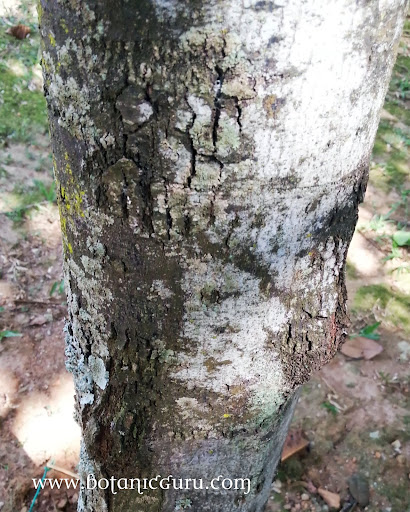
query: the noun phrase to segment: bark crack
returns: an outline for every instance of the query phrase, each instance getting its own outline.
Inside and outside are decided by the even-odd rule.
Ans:
[[[237,113],[237,115],[236,120],[239,127],[239,134],[242,134],[242,121],[241,123],[242,110],[241,106],[240,106],[238,97],[235,96],[234,98],[235,106]]]
[[[170,240],[171,238],[171,231],[173,223],[173,221],[171,213],[171,209],[169,205],[169,196],[168,187],[169,183],[167,179],[163,177],[165,192],[165,198],[164,198],[166,213],[166,225],[167,239]]]
[[[194,145],[193,135],[192,137],[191,131],[193,127],[197,116],[195,112],[189,103],[188,98],[188,90],[186,90],[185,101],[192,113],[192,119],[190,123],[187,127],[186,130],[189,140],[191,157],[191,161],[190,174],[187,179],[187,184],[188,188],[191,188],[191,184],[192,180],[196,173],[196,160],[197,152]]]
[[[214,116],[212,130],[213,152],[216,153],[217,149],[218,129],[222,106],[221,96],[222,94],[222,87],[224,78],[224,74],[222,69],[216,64],[215,69],[217,75],[217,79],[214,86],[215,95],[214,100]]]

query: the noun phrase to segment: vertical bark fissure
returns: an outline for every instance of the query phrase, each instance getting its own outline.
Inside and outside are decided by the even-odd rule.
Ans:
[[[189,146],[191,155],[190,162],[190,171],[189,175],[187,179],[187,184],[188,188],[191,188],[192,179],[196,174],[196,162],[197,152],[195,148],[193,137],[190,133],[195,123],[197,117],[195,112],[189,104],[187,96],[187,91],[184,98],[187,106],[188,106],[192,114],[192,118],[191,122],[187,126],[186,133],[188,137],[189,141]]]

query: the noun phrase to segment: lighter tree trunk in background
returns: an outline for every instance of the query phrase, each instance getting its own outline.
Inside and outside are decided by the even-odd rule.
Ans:
[[[230,491],[150,491],[141,496],[135,491],[82,491],[79,511],[169,512],[190,504],[193,511],[262,511],[294,408],[297,387],[334,355],[346,331],[344,262],[365,187],[370,154],[407,6],[403,0],[214,1],[140,0],[117,1],[85,0],[41,0],[39,7],[45,87],[48,105],[63,236],[69,319],[66,328],[67,367],[74,375],[77,397],[77,414],[83,433],[80,470],[83,476],[137,478],[171,474],[180,478],[251,477],[251,493]]]

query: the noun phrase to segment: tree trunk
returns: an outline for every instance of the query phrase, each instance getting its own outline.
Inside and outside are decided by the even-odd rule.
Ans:
[[[327,0],[288,1],[224,0],[187,1],[167,0],[41,0],[39,5],[43,66],[64,246],[64,264],[69,316],[65,331],[67,367],[75,377],[77,417],[83,432],[80,473],[98,478],[151,478],[157,475],[204,479],[204,487],[213,478],[251,478],[250,490],[144,490],[81,490],[78,511],[169,512],[176,510],[262,512],[294,408],[298,387],[335,354],[347,330],[344,263],[366,184],[370,154],[406,10],[407,1]]]

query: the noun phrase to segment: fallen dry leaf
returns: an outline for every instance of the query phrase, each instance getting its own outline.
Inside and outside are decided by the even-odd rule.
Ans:
[[[368,360],[373,358],[377,355],[383,351],[383,347],[375,341],[367,338],[361,337],[357,337],[355,338],[349,339],[342,345],[341,351],[344,355],[353,359],[358,359],[363,358]]]
[[[309,445],[309,441],[305,438],[302,429],[298,429],[296,430],[292,430],[288,433],[282,453],[281,461],[284,461],[297,453],[301,452],[301,451],[306,449]]]
[[[330,508],[339,509],[340,507],[340,498],[339,494],[331,492],[327,490],[322,488],[318,488],[318,493],[323,499]]]
[[[361,475],[356,473],[349,478],[348,483],[349,490],[351,494],[361,507],[365,507],[369,504],[370,494],[369,489],[369,485],[367,479]]]
[[[21,24],[14,26],[7,30],[8,34],[13,36],[18,39],[22,40],[26,38],[30,33],[31,29],[28,26]]]

